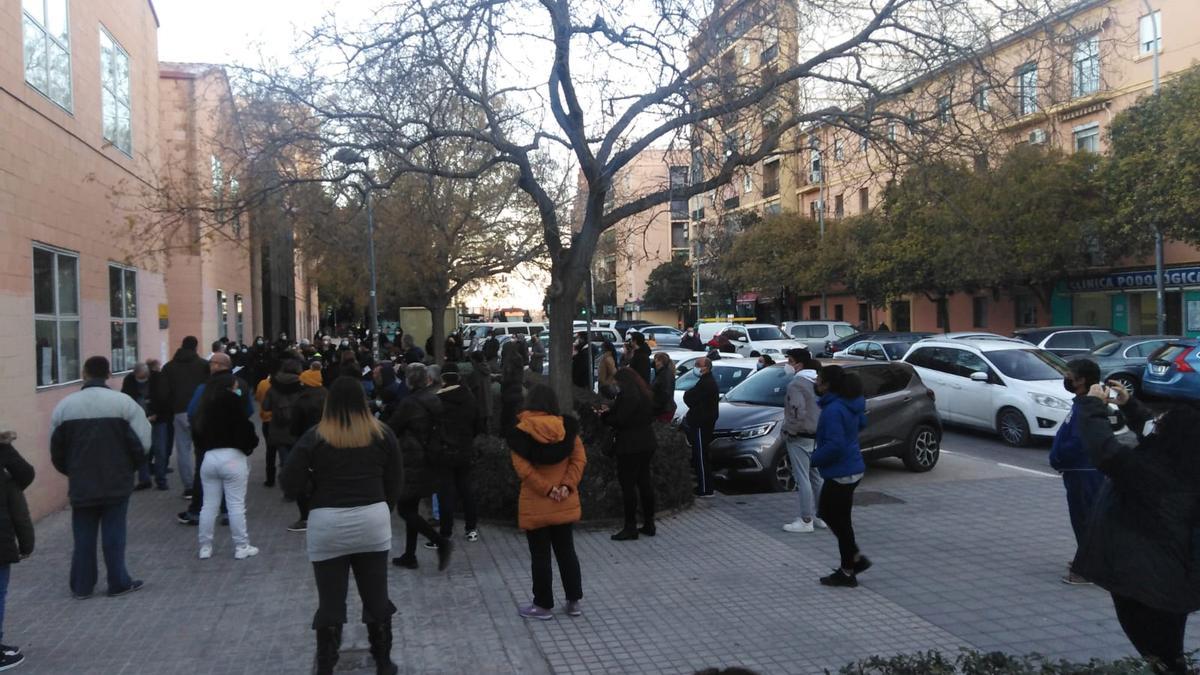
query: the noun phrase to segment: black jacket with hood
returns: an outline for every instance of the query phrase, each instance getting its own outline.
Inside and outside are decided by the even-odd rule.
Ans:
[[[624,455],[651,453],[656,450],[657,444],[653,427],[654,415],[651,401],[646,399],[645,395],[639,391],[630,392],[623,387],[613,402],[610,410],[603,415],[603,421],[616,430],[613,447],[615,454]]]
[[[209,378],[209,363],[201,358],[195,350],[180,348],[176,352],[172,360],[163,367],[162,373],[165,378],[171,406],[171,413],[178,414],[185,412],[197,387]]]
[[[267,443],[272,446],[293,446],[300,436],[292,431],[292,423],[297,402],[304,387],[295,373],[279,372],[272,377],[271,386],[262,402],[262,410],[271,412],[271,421]]]
[[[195,447],[199,455],[203,455],[207,450],[222,448],[235,448],[247,455],[251,455],[259,440],[253,424],[245,413],[245,404],[242,397],[230,391],[223,391],[205,407],[203,402],[192,428]]]
[[[442,403],[436,393],[437,386],[433,385],[413,392],[403,399],[387,423],[398,439],[402,456],[403,476],[402,500],[428,496],[434,492],[437,469],[442,465],[443,444],[441,419],[442,413]]]
[[[438,393],[442,408],[441,417],[441,426],[443,430],[444,450],[442,460],[444,467],[461,467],[471,464],[476,457],[474,442],[476,436],[484,432],[482,428],[482,419],[478,413],[474,394],[468,387],[455,383],[444,386]]]
[[[34,528],[23,492],[33,481],[35,474],[34,468],[26,462],[10,443],[12,435],[0,434],[0,564],[7,564],[17,562],[24,556],[31,554],[34,548]]]

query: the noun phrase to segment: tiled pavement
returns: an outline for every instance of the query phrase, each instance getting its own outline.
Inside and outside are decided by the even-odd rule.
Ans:
[[[893,496],[855,510],[860,543],[876,564],[856,590],[822,588],[815,581],[836,561],[836,545],[829,534],[793,535],[778,529],[792,514],[792,495],[720,496],[661,523],[658,537],[620,544],[608,541],[608,531],[584,531],[576,537],[585,581],[585,617],[526,625],[513,610],[528,594],[527,550],[522,535],[512,528],[486,526],[479,544],[461,542],[448,575],[436,574],[433,553],[420,549],[423,568],[416,572],[392,570],[392,599],[399,607],[394,655],[406,673],[687,673],[704,666],[740,664],[766,673],[816,673],[873,654],[967,647],[1082,659],[1130,654],[1103,591],[1058,583],[1072,545],[1060,483],[1052,478],[1015,474],[978,480],[936,481],[908,475],[877,480],[868,475],[863,497]],[[300,535],[284,531],[296,511],[262,485],[257,454],[249,499],[251,540],[263,550],[254,560],[233,561],[226,528],[219,528],[216,556],[207,562],[195,559],[195,530],[173,522],[184,503],[176,491],[135,493],[130,519],[129,566],[148,586],[125,598],[72,600],[65,584],[70,550],[69,512],[52,515],[38,525],[39,551],[14,568],[4,637],[25,649],[28,673],[308,673],[312,657],[311,617],[316,597]],[[349,624],[344,672],[356,672],[366,641],[361,626]],[[351,592],[349,615],[353,621],[360,610]]]

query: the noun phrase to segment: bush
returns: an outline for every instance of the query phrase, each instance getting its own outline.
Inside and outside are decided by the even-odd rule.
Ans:
[[[580,426],[588,461],[579,489],[584,521],[601,521],[622,518],[621,489],[616,481],[616,460],[604,454],[613,441],[609,430],[592,411],[592,406],[604,401],[601,397],[582,389],[576,389],[574,407]],[[480,456],[475,468],[475,486],[480,516],[515,523],[519,484],[511,463],[510,452],[502,439],[490,435],[477,438],[476,443]],[[654,423],[658,447],[652,462],[657,511],[661,513],[690,506],[694,499],[690,449],[682,433],[668,425]],[[539,375],[528,375],[528,382],[538,381]],[[499,414],[500,406],[497,398],[494,410]]]
[[[842,675],[1151,675],[1156,672],[1144,659],[1128,658],[1116,661],[1091,660],[1087,663],[1074,663],[1063,660],[1051,660],[1036,654],[1017,656],[994,652],[986,653],[964,650],[955,657],[950,657],[935,651],[887,657],[871,657],[843,667],[838,672]]]

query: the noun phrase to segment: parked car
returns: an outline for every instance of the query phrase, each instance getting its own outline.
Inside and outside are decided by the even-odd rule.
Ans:
[[[615,329],[616,320],[606,319],[593,319],[591,323],[593,328],[598,328]],[[577,320],[573,322],[573,330],[576,332],[586,329],[587,322]]]
[[[1200,340],[1189,338],[1173,340],[1164,345],[1150,355],[1143,374],[1142,385],[1142,392],[1153,396],[1200,400]]]
[[[540,334],[545,332],[545,324],[539,323],[513,322],[485,322],[465,325],[458,330],[468,352],[480,350],[489,333],[495,331],[498,337],[509,335],[522,334],[527,336]]]
[[[632,328],[626,331],[626,337],[629,338],[629,332],[638,332],[645,336],[648,340],[652,338],[658,346],[662,347],[667,346],[679,346],[683,335],[683,332],[669,326],[655,325]]]
[[[712,364],[712,373],[717,384],[719,393],[723,395],[755,372],[757,368],[757,358],[726,358],[718,360],[714,360]],[[674,398],[676,405],[676,410],[672,420],[672,424],[678,426],[682,421],[687,412],[687,407],[683,399],[684,393],[695,385],[699,377],[699,373],[694,368],[690,368],[682,374],[676,376]]]
[[[789,491],[795,487],[781,429],[786,388],[793,374],[781,364],[762,369],[728,392],[720,404],[719,416],[710,452],[714,475],[725,480],[758,482],[775,491]],[[863,380],[868,423],[859,438],[864,458],[871,460],[898,456],[910,471],[922,472],[931,470],[939,460],[942,429],[934,404],[934,395],[912,368],[904,363],[879,363],[860,361],[828,361],[856,373]]]
[[[771,355],[775,360],[781,360],[787,350],[806,346],[800,342],[787,337],[778,327],[770,324],[725,324],[718,333],[728,337],[734,346],[738,355],[745,357],[763,354]],[[705,339],[702,333],[701,340]]]
[[[937,410],[944,422],[997,431],[1005,442],[1014,446],[1027,446],[1033,437],[1052,437],[1071,409],[1071,395],[1064,391],[1062,383],[1067,363],[1051,352],[1014,340],[931,340],[915,343],[903,360],[915,368],[927,386],[937,394]]]
[[[828,342],[848,337],[858,332],[850,323],[839,321],[792,321],[783,323],[780,327],[783,332],[792,338],[802,342],[814,356],[824,354]]]
[[[624,338],[628,330],[632,328],[636,328],[654,325],[650,322],[645,320],[619,320],[614,322],[612,327]]]
[[[866,340],[915,343],[920,340],[933,337],[934,333],[920,332],[860,332],[841,339],[827,342],[823,352],[819,354],[814,352],[813,355],[819,357],[830,357],[834,354],[847,349],[858,342]]]
[[[900,361],[911,347],[912,342],[868,339],[855,343],[848,348],[833,354],[834,359],[887,361]]]
[[[1052,352],[1061,357],[1066,357],[1087,353],[1097,346],[1125,334],[1092,326],[1056,326],[1052,327],[1020,329],[1014,332],[1013,337],[1020,339]]]
[[[1072,356],[1069,360],[1088,358],[1100,365],[1103,381],[1114,380],[1120,382],[1131,394],[1138,391],[1150,354],[1172,341],[1183,339],[1178,336],[1127,336],[1108,341],[1096,347],[1085,355]]]

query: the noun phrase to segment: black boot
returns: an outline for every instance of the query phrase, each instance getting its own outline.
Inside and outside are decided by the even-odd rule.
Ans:
[[[323,627],[316,629],[317,645],[316,663],[317,663],[316,675],[332,675],[339,658],[339,652],[342,640],[342,625]]]
[[[390,653],[393,641],[392,624],[390,618],[383,622],[366,624],[370,646],[370,652],[376,662],[376,675],[398,675],[398,666],[390,659]]]

